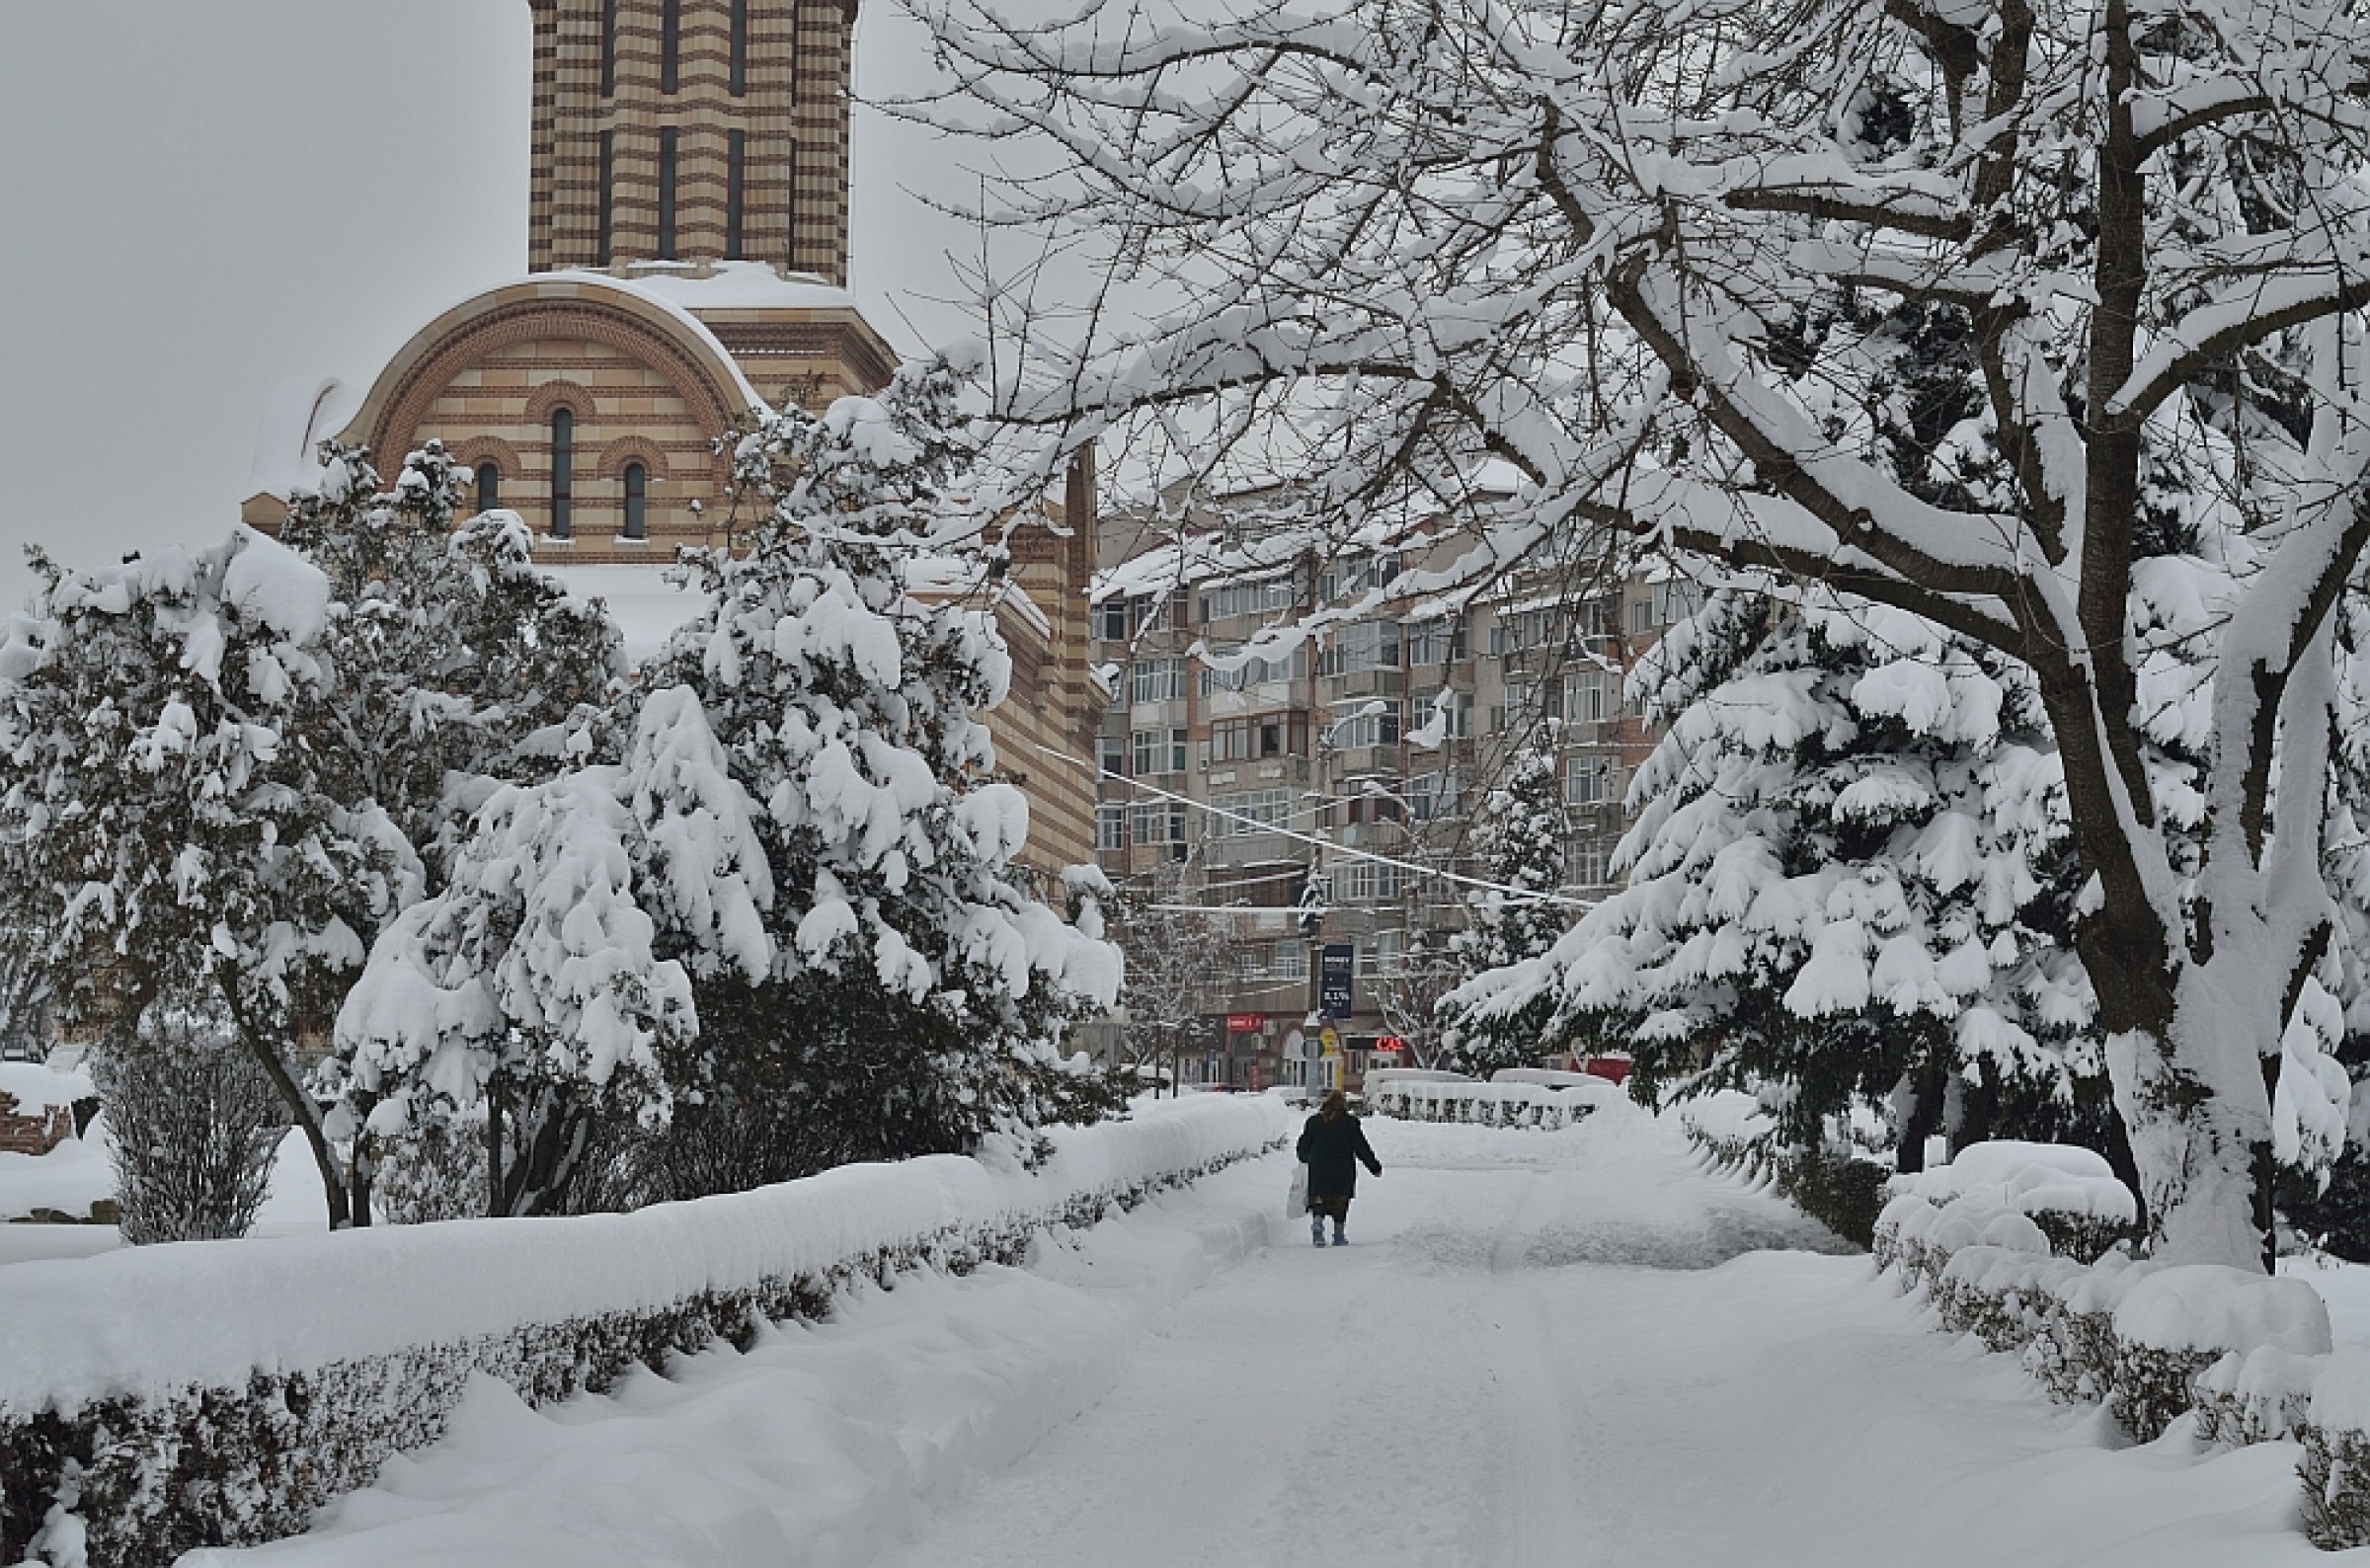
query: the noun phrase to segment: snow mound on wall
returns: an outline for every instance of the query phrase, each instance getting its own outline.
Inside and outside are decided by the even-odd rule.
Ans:
[[[253,1241],[196,1242],[133,1249],[81,1260],[24,1263],[0,1274],[0,1410],[71,1409],[109,1393],[154,1393],[189,1385],[244,1387],[253,1370],[291,1372],[605,1312],[655,1309],[705,1292],[750,1288],[769,1278],[824,1274],[843,1261],[956,1227],[1057,1210],[1072,1197],[1146,1182],[1255,1150],[1290,1133],[1297,1120],[1286,1106],[1260,1095],[1140,1103],[1131,1122],[1050,1131],[1056,1153],[1034,1174],[954,1155],[843,1168],[766,1189],[619,1214],[553,1219],[481,1219]]]
[[[59,1070],[40,1062],[20,1061],[0,1061],[0,1094],[15,1098],[20,1114],[34,1115],[53,1107],[69,1106],[76,1101],[96,1098],[96,1090],[87,1072],[80,1070]]]

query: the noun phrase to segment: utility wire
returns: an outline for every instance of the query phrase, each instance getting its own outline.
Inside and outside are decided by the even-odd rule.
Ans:
[[[1325,850],[1331,854],[1396,867],[1416,874],[1503,895],[1522,902],[1544,903],[1585,910],[1595,907],[1600,901],[1528,890],[1335,843],[1206,803],[1137,780],[1103,772],[1099,765],[1042,743],[1032,743],[1038,749],[1061,760],[1092,769],[1098,777],[1109,777],[1142,793],[1184,804],[1222,819],[1245,824],[1249,830],[1272,833]]]

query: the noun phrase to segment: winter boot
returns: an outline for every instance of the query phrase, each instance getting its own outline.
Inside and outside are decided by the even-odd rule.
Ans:
[[[1331,1244],[1338,1247],[1348,1245],[1348,1239],[1341,1223],[1337,1221],[1333,1227]]]
[[[1320,1213],[1313,1213],[1310,1219],[1310,1227],[1312,1244],[1321,1247],[1325,1245],[1324,1230],[1324,1215]]]

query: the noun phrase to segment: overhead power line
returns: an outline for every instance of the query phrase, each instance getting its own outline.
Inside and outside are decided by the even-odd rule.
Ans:
[[[1101,772],[1099,765],[1042,743],[1033,743],[1037,749],[1062,760],[1095,770],[1098,777],[1108,776],[1139,792],[1188,806],[1224,820],[1242,823],[1252,830],[1274,834],[1316,847],[1333,855],[1396,867],[1414,874],[1500,894],[1520,902],[1550,904],[1584,910],[1595,907],[1600,901],[1528,890],[1344,845],[1277,825],[1131,778]]]

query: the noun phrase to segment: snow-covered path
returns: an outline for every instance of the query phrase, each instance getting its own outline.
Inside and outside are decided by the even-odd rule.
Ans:
[[[1925,1310],[1898,1297],[1782,1204],[1704,1170],[1666,1124],[1621,1111],[1561,1135],[1370,1123],[1388,1173],[1361,1186],[1349,1248],[1316,1250],[1282,1213],[1283,1158],[1236,1169],[1016,1269],[867,1295],[830,1324],[781,1331],[746,1358],[723,1353],[539,1416],[492,1386],[466,1404],[448,1440],[331,1514],[323,1530],[253,1555],[309,1564],[879,1564],[883,1568],[1394,1568],[1398,1565],[1841,1568],[2144,1563],[2154,1568],[2330,1563],[2293,1532],[2294,1450],[2284,1445],[2199,1458],[2178,1436],[2142,1450],[2105,1448],[2099,1417],[2053,1408],[2008,1362],[1934,1332]]]

